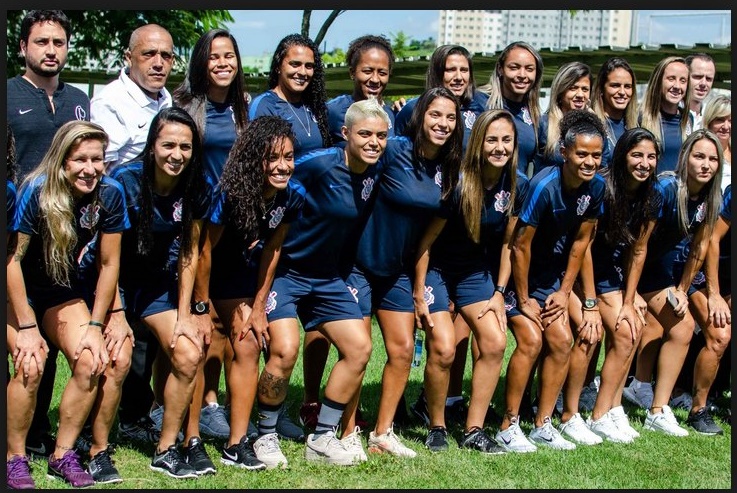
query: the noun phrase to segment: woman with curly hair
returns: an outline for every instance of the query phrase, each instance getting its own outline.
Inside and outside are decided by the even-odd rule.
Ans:
[[[121,237],[130,226],[121,185],[104,175],[104,151],[109,137],[99,125],[81,121],[65,123],[57,132],[49,149],[37,168],[26,177],[20,192],[16,217],[17,245],[8,263],[8,293],[13,316],[7,320],[20,330],[35,329],[38,320],[49,339],[66,357],[70,364],[72,376],[65,386],[59,410],[60,419],[55,449],[48,462],[48,474],[78,487],[90,486],[96,482],[117,482],[122,481],[109,456],[108,437],[120,397],[121,386],[129,369],[132,346],[131,330],[121,312],[111,313],[118,296],[116,285],[120,268]],[[83,469],[74,445],[89,414],[93,424],[89,472]],[[88,287],[77,260],[88,250],[96,259],[96,284]]]
[[[132,228],[123,235],[121,262],[126,266],[120,277],[120,286],[124,296],[129,320],[141,323],[153,332],[170,364],[171,371],[165,376],[161,433],[150,468],[176,478],[191,478],[215,470],[198,436],[187,427],[185,457],[177,447],[177,437],[193,394],[197,368],[203,357],[203,337],[211,322],[206,309],[207,303],[193,298],[192,294],[199,254],[200,231],[209,211],[212,195],[211,188],[205,177],[201,156],[202,146],[198,130],[192,117],[182,108],[172,107],[161,110],[153,119],[144,149],[138,159],[115,169],[112,176],[123,185]]]
[[[261,349],[266,350],[269,336],[265,310],[282,244],[291,223],[299,216],[304,199],[296,182],[290,180],[294,167],[293,131],[289,123],[278,116],[261,116],[250,122],[236,140],[223,170],[211,215],[203,233],[204,237],[195,290],[200,299],[210,299],[216,311],[222,315],[222,322],[232,346],[233,357],[227,383],[230,395],[230,436],[222,451],[221,463],[251,470],[264,469],[275,464],[258,460],[247,432],[256,392]]]
[[[324,67],[319,49],[311,39],[299,34],[290,34],[280,40],[272,57],[268,82],[268,90],[257,96],[252,100],[249,110],[249,120],[265,115],[275,115],[281,117],[291,123],[295,136],[294,146],[296,158],[313,149],[330,147],[332,143],[329,126],[328,117]]]

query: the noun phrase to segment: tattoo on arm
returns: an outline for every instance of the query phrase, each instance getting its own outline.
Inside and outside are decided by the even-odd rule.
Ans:
[[[15,246],[14,260],[19,263],[24,257],[29,245],[29,240],[28,236],[24,235],[17,235],[17,243]]]

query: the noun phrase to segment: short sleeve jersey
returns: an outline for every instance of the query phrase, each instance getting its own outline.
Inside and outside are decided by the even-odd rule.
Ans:
[[[416,162],[413,152],[413,143],[406,137],[398,136],[388,139],[385,151],[380,160],[383,168],[375,204],[371,210],[358,244],[356,263],[364,270],[380,276],[389,276],[406,272],[414,266],[414,256],[421,236],[433,216],[438,213],[440,206],[442,179],[442,162],[435,160],[426,160],[422,162]]]
[[[512,101],[506,98],[503,98],[504,109],[507,109],[512,114],[518,137],[518,160],[520,169],[526,171],[527,165],[533,161],[537,150],[536,139],[536,130],[527,103]]]
[[[292,104],[282,99],[272,90],[267,90],[254,98],[249,106],[249,120],[253,120],[260,116],[269,115],[277,116],[289,122],[295,137],[294,146],[295,156],[298,157],[312,150],[324,147],[321,133],[315,116],[307,106],[301,103]]]
[[[596,219],[600,216],[605,189],[604,179],[598,174],[594,175],[593,179],[583,183],[575,190],[570,193],[563,192],[562,166],[549,166],[544,168],[530,180],[530,189],[518,220],[537,229],[532,240],[529,273],[530,279],[536,279],[539,284],[551,284],[557,280],[566,267],[571,245],[580,226],[585,220]]]
[[[97,249],[93,243],[98,233],[112,233],[123,232],[129,229],[131,225],[127,212],[125,198],[122,187],[118,182],[103,175],[96,191],[75,200],[73,205],[74,225],[77,235],[77,242],[70,256],[76,271],[74,275],[79,279],[78,259],[89,255],[93,260]],[[28,285],[47,286],[55,284],[46,273],[42,241],[42,212],[40,202],[40,194],[43,184],[44,176],[21,188],[17,212],[17,230],[32,237],[27,252],[22,261],[22,266],[25,280]]]
[[[15,217],[17,201],[17,192],[15,184],[11,180],[6,180],[6,194],[7,216],[6,229],[7,233],[14,232],[16,227],[15,222]]]
[[[229,153],[236,139],[235,116],[231,105],[212,102],[208,100],[206,104],[206,115],[205,134],[203,140],[203,158],[205,173],[213,187],[218,184]]]
[[[290,269],[304,275],[315,278],[339,276],[339,260],[345,243],[372,200],[379,171],[378,165],[371,165],[361,174],[353,173],[349,170],[343,149],[334,147],[315,151],[304,156],[296,161],[294,177],[305,187],[305,201],[301,217],[291,226],[283,245],[280,263]]]

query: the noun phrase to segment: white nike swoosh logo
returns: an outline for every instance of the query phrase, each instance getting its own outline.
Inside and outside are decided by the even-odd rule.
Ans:
[[[223,450],[223,453],[230,459],[234,461],[236,461],[238,457],[237,458],[237,453],[236,455],[232,455],[227,452],[228,451]]]
[[[33,108],[29,109],[23,110],[19,110],[19,114],[22,115],[23,115],[32,111],[33,111]]]

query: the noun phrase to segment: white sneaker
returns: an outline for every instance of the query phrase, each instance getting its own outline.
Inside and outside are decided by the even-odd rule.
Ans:
[[[582,390],[579,399],[579,410],[584,411],[591,412],[593,409],[598,395],[598,391],[600,382],[600,377],[596,376],[589,385],[585,386]]]
[[[562,437],[560,433],[553,426],[550,417],[545,417],[543,425],[540,427],[534,427],[529,436],[530,441],[540,445],[560,450],[572,450],[576,448],[576,445]]]
[[[367,455],[363,448],[363,445],[361,439],[361,430],[359,426],[355,426],[354,431],[348,435],[343,437],[341,441],[346,449],[352,452],[356,456],[359,461],[364,462],[368,460]]]
[[[611,409],[608,413],[615,424],[620,431],[628,435],[634,439],[640,437],[639,433],[636,429],[632,427],[630,423],[627,415],[622,405],[620,405]]]
[[[329,431],[318,435],[314,434],[308,435],[306,442],[305,455],[305,459],[309,461],[319,461],[334,465],[353,465],[358,463],[358,460],[354,453],[346,449],[345,445],[336,437],[334,431]]]
[[[649,409],[652,407],[653,393],[652,384],[649,382],[641,382],[633,377],[631,382],[628,386],[624,387],[623,394],[624,397],[633,404],[645,409]]]
[[[579,444],[588,445],[594,445],[601,444],[603,441],[602,437],[598,436],[589,429],[580,414],[581,413],[576,413],[566,422],[559,425],[559,430],[563,436],[570,439]]]
[[[661,413],[652,414],[648,409],[644,425],[644,429],[655,431],[659,431],[674,436],[688,436],[688,431],[680,426],[676,418],[671,409],[668,405],[663,405]]]
[[[388,453],[395,456],[410,458],[416,457],[417,453],[402,443],[399,438],[393,431],[393,427],[389,427],[384,434],[377,435],[374,431],[370,431],[368,442],[368,450],[372,453]]]
[[[670,399],[669,406],[672,408],[677,408],[685,410],[690,412],[692,407],[693,400],[691,394],[687,392],[684,392],[676,397]]]
[[[616,443],[631,443],[635,440],[628,434],[626,434],[618,429],[608,412],[607,412],[597,420],[592,420],[590,416],[587,420],[587,426],[593,433],[606,440]]]
[[[280,448],[279,439],[277,433],[270,433],[262,436],[253,442],[253,448],[258,459],[266,465],[268,470],[279,467],[283,469],[288,466],[287,460]]]
[[[534,452],[538,449],[533,443],[529,441],[521,429],[518,423],[518,418],[511,419],[511,425],[505,430],[499,430],[496,435],[495,438],[498,444],[506,450],[511,452],[522,453]]]

